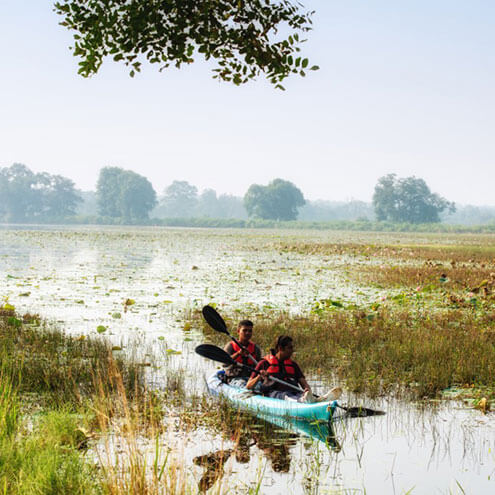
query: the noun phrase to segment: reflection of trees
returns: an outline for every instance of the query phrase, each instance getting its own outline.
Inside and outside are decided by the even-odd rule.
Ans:
[[[69,265],[77,255],[77,246],[72,239],[65,241],[67,235],[59,231],[47,230],[50,228],[37,226],[33,228],[29,227],[22,228],[18,227],[13,231],[2,233],[0,245],[0,255],[2,259],[2,270],[12,270],[23,271],[20,277],[45,275],[59,268]]]

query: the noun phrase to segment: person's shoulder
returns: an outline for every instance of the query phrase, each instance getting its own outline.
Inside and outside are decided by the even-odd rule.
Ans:
[[[224,346],[224,350],[228,353],[233,353],[234,349],[231,341]]]
[[[267,368],[269,366],[269,362],[264,358],[262,358],[258,363],[256,367],[258,369],[260,369],[264,367]]]
[[[292,366],[295,368],[300,370],[301,369],[298,363],[295,361],[291,359],[292,363]]]
[[[303,373],[301,368],[296,361],[292,361],[294,368],[296,372],[296,374],[298,374],[302,376],[304,376],[304,373]]]

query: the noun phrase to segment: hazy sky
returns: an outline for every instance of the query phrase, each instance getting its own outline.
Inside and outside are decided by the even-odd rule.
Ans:
[[[60,25],[49,0],[0,0],[0,167],[20,162],[34,170],[69,176],[80,189],[94,189],[101,166],[121,166],[147,176],[159,194],[174,179],[190,181],[196,187],[243,195],[251,183],[265,184],[277,176],[294,182],[308,199],[345,200],[353,198],[370,201],[377,178],[388,173],[425,178],[432,190],[457,203],[495,204],[495,2],[491,0],[343,0],[302,0],[307,7],[316,10],[313,29],[303,53],[322,70],[286,81],[287,92],[277,91],[261,79],[239,88],[212,79],[208,64],[198,63],[178,71],[173,69],[159,73],[156,66],[147,66],[132,80],[124,66],[107,61],[98,75],[86,80],[77,75],[77,61],[68,49],[73,36]]]

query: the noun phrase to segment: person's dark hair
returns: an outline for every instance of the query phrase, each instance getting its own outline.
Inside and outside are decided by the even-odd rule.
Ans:
[[[237,327],[238,329],[242,327],[243,326],[248,327],[252,327],[254,326],[252,321],[248,320],[249,319],[244,319],[239,322]]]
[[[282,335],[277,338],[277,339],[274,345],[274,348],[271,349],[271,354],[274,355],[280,350],[288,345],[293,342],[293,338],[287,335]]]

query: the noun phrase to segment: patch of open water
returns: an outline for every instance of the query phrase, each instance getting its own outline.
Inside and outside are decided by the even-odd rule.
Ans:
[[[378,290],[350,285],[342,276],[340,267],[350,261],[344,258],[279,252],[274,248],[266,248],[274,241],[303,240],[325,242],[351,241],[366,242],[366,233],[319,232],[98,227],[4,228],[0,230],[0,297],[6,297],[21,312],[31,311],[58,322],[70,334],[96,334],[99,325],[107,327],[104,335],[123,348],[138,339],[144,354],[151,349],[185,372],[187,386],[204,392],[203,380],[197,378],[214,369],[214,364],[200,360],[192,351],[201,340],[201,333],[196,329],[184,330],[184,311],[215,301],[223,311],[240,310],[239,317],[246,317],[265,308],[284,308],[296,313],[307,313],[315,300],[325,298],[372,302],[382,295]],[[212,493],[243,493],[262,477],[260,493],[407,493],[489,493],[494,490],[495,420],[453,402],[423,408],[393,400],[371,402],[365,398],[347,397],[349,405],[358,402],[387,412],[387,416],[349,420],[336,425],[336,437],[341,446],[339,452],[305,436],[289,438],[281,429],[282,450],[254,436],[248,459],[231,454],[223,467],[224,476],[214,482]],[[195,457],[233,446],[233,439],[201,430],[181,441],[186,466],[198,480],[205,474],[193,461]],[[400,240],[397,234],[387,234],[383,238]],[[370,234],[369,242],[376,242],[380,235]]]

